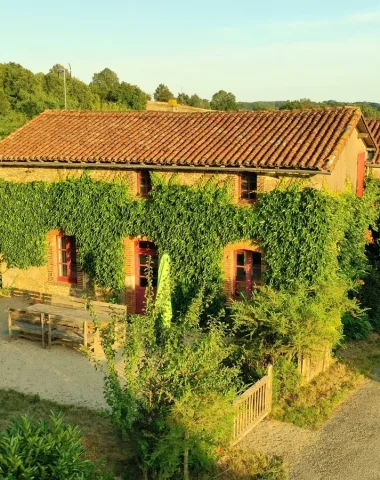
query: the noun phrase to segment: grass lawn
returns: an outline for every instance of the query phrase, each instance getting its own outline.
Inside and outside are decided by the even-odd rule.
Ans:
[[[380,365],[380,335],[372,334],[368,340],[350,342],[341,346],[336,353],[336,360],[328,371],[321,374],[306,385],[300,386],[291,394],[278,404],[274,406],[272,415],[279,420],[290,422],[301,427],[313,429],[319,428],[333,414],[336,407],[351,393],[358,387],[363,380],[363,376],[372,378],[376,376],[375,368]]]
[[[10,390],[0,390],[0,430],[4,429],[10,422],[15,417],[22,414],[32,414],[36,419],[47,418],[52,411],[57,412],[62,412],[65,417],[65,421],[70,424],[77,425],[83,434],[87,459],[104,462],[105,469],[113,472],[118,475],[129,470],[128,460],[130,456],[128,444],[116,435],[115,430],[109,419],[104,416],[99,412],[84,408],[73,406],[61,405],[51,401],[42,400],[37,396],[23,394]],[[130,479],[138,479],[133,474]]]

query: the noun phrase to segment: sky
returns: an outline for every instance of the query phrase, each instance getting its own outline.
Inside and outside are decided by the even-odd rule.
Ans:
[[[92,75],[106,67],[115,71],[120,79],[139,86],[151,95],[159,83],[165,83],[175,95],[182,91],[189,94],[197,93],[203,98],[211,98],[214,93],[222,89],[234,93],[239,101],[282,100],[308,98],[318,101],[333,99],[346,102],[363,101],[380,102],[380,1],[322,0],[311,2],[288,0],[194,0],[190,1],[156,0],[67,0],[60,2],[41,0],[0,0],[1,23],[0,36],[0,62],[17,62],[35,72],[46,72],[56,63],[71,65],[73,75],[86,82],[91,81]]]

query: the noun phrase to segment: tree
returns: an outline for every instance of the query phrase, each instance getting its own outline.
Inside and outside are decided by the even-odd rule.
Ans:
[[[206,109],[210,109],[210,101],[207,99],[202,99],[202,108]]]
[[[138,87],[138,86],[130,84],[126,82],[122,82],[117,92],[117,99],[119,103],[130,109],[135,110],[146,110],[146,103],[150,96]]]
[[[163,84],[159,84],[154,93],[154,99],[157,101],[163,102],[167,102],[172,99],[174,98],[174,96],[167,86]]]
[[[189,105],[190,99],[189,95],[188,95],[184,93],[179,93],[177,97],[177,102],[182,105]]]
[[[291,101],[286,101],[280,108],[280,110],[301,110],[311,108],[317,106],[324,106],[324,104],[323,103],[319,104],[310,100],[311,99],[304,98],[303,99]]]
[[[236,111],[239,109],[238,105],[236,101],[236,97],[231,92],[227,92],[223,90],[221,90],[214,94],[210,103],[211,108],[215,110],[228,111]]]
[[[101,72],[94,74],[90,85],[91,88],[95,94],[99,95],[101,102],[107,101],[110,102],[117,102],[117,94],[120,87],[120,83],[117,74],[108,68],[104,68]]]
[[[189,105],[193,107],[202,108],[202,100],[197,94],[193,94],[190,98],[189,103]]]
[[[153,299],[150,278],[146,304],[147,314],[131,316],[128,321],[120,320],[114,315],[108,325],[101,329],[102,346],[107,360],[107,369],[105,373],[105,396],[114,422],[130,439],[131,445],[135,450],[135,457],[143,470],[143,478],[176,478],[180,478],[184,454],[189,454],[189,463],[204,472],[213,464],[218,445],[228,445],[232,431],[233,403],[238,387],[238,368],[226,364],[234,349],[226,340],[223,328],[219,322],[210,320],[207,332],[203,332],[199,325],[203,299],[201,294],[194,300],[186,314],[180,318],[177,313],[169,328],[161,319],[162,311]],[[115,343],[118,339],[123,353],[123,362],[125,383],[121,381],[115,367]]]

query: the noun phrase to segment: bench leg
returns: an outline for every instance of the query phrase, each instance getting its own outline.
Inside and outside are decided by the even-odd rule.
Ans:
[[[12,336],[12,319],[11,312],[8,312],[8,326],[9,336],[9,340],[11,340]]]
[[[51,322],[50,315],[48,315],[48,347],[50,351],[51,349],[52,337]]]
[[[41,330],[42,342],[42,346],[45,350],[45,317],[43,313],[41,313]]]

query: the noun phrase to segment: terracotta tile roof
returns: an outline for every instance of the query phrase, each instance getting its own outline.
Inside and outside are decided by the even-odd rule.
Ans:
[[[29,161],[50,162],[68,162],[138,164],[166,166],[276,168],[330,171],[351,134],[362,119],[360,109],[345,107],[333,109],[314,109],[299,111],[253,112],[170,113],[164,112],[98,112],[76,111],[46,111],[0,142],[0,163]]]
[[[380,118],[366,118],[366,122],[371,133],[378,147],[380,147]],[[372,162],[370,163],[375,164],[380,166],[380,154],[378,151],[374,156]]]

